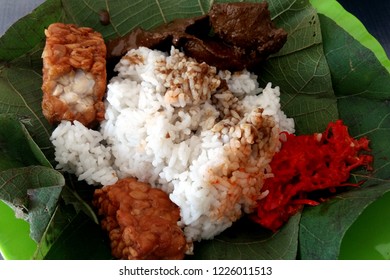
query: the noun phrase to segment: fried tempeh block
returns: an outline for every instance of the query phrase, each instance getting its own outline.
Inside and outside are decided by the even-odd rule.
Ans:
[[[92,126],[104,119],[104,114],[105,110],[103,100],[104,95],[106,88],[106,47],[103,39],[100,33],[96,32],[91,28],[81,27],[72,24],[54,23],[45,30],[46,42],[42,55],[43,63],[43,83],[42,87],[43,95],[42,107],[43,113],[47,120],[52,124],[58,123],[62,120],[77,120],[87,126]]]
[[[180,208],[170,200],[168,195],[160,189],[152,188],[149,184],[138,181],[134,178],[128,178],[120,180],[112,185],[106,186],[101,189],[96,189],[93,198],[93,205],[97,208],[97,212],[101,220],[101,225],[104,230],[107,231],[110,239],[112,254],[116,259],[183,259],[188,246],[183,232],[177,223],[180,217]]]

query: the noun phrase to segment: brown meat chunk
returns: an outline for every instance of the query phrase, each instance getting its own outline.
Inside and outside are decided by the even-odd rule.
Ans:
[[[169,198],[167,194],[161,190],[153,188],[148,184],[140,182],[133,178],[119,180],[115,185],[106,186],[101,189],[97,189],[94,194],[93,204],[98,210],[98,215],[102,217],[101,224],[103,229],[108,232],[111,243],[112,255],[118,259],[182,259],[187,249],[187,244],[183,233],[181,229],[177,224],[180,217],[180,210]]]
[[[107,49],[108,57],[121,57],[127,53],[131,49],[136,49],[141,46],[147,47],[151,49],[159,49],[165,51],[169,51],[172,45],[179,46],[181,45],[183,41],[187,40],[192,37],[197,37],[192,34],[207,36],[210,29],[208,15],[201,16],[192,18],[176,19],[171,22],[159,26],[151,31],[147,31],[141,28],[136,28],[126,35],[122,37],[118,37],[108,42]]]
[[[281,28],[277,29],[271,19],[271,18],[267,2],[257,3],[239,2],[241,3],[223,3],[225,4],[217,3],[213,5],[209,13],[211,24],[216,35],[228,44],[236,46],[245,49],[255,50],[266,55],[271,54],[280,49],[285,44],[287,33]]]
[[[277,29],[271,19],[267,3],[248,3],[232,3],[214,4],[207,15],[186,19],[178,19],[149,31],[138,28],[123,37],[116,39],[108,43],[108,55],[110,59],[123,56],[127,51],[141,46],[164,51],[169,50],[172,45],[183,50],[187,56],[194,58],[199,62],[205,62],[220,69],[226,69],[234,71],[246,69],[254,70],[271,55],[279,51],[287,41],[287,33],[282,29]]]
[[[43,113],[47,120],[52,124],[58,123],[62,120],[79,121],[87,126],[91,126],[104,119],[104,106],[103,99],[106,88],[106,47],[103,39],[100,33],[93,31],[93,29],[84,27],[78,27],[72,24],[54,23],[45,30],[46,42],[42,55],[43,61],[43,82],[42,86],[43,96],[42,107]]]

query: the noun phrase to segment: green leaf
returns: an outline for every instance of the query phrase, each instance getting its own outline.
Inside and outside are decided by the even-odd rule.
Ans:
[[[332,89],[330,75],[322,49],[320,45],[315,45],[303,51],[280,57],[271,58],[264,69],[260,74],[260,78],[263,84],[270,81],[275,86],[279,86],[281,91],[281,102],[283,111],[290,117],[294,118],[297,134],[308,134],[324,130],[328,123],[338,118],[337,106],[337,102]],[[289,65],[289,71],[286,71],[286,65]]]
[[[32,259],[108,259],[112,258],[109,246],[105,237],[98,224],[94,223],[90,218],[81,211],[76,211],[74,207],[70,204],[65,204],[62,199],[58,205],[52,218],[41,240],[38,244],[37,249]]]
[[[57,240],[43,258],[51,260],[57,259],[76,260],[97,260],[112,259],[110,247],[107,238],[101,230],[99,225],[95,223],[87,216],[82,212],[80,212],[74,216],[71,221],[63,230],[59,235]]]
[[[0,113],[12,114],[21,118],[30,120],[30,125],[28,127],[29,132],[34,140],[45,153],[50,154],[51,144],[49,138],[51,134],[51,128],[42,113],[41,105],[42,97],[42,92],[40,88],[42,83],[42,79],[41,74],[36,72],[27,65],[22,67],[10,65],[2,68],[0,61]]]
[[[64,178],[61,173],[51,168],[40,166],[31,166],[27,167],[9,169],[4,171],[0,171],[0,199],[7,202],[11,203],[15,200],[27,202],[24,204],[20,205],[29,210],[28,197],[27,190],[55,186],[63,186],[65,182]]]
[[[55,209],[62,190],[62,186],[54,186],[52,187],[48,187],[33,189],[28,189],[27,194],[29,199],[28,220],[30,226],[31,238],[37,242],[40,241],[50,221]]]
[[[318,16],[314,8],[306,1],[283,1],[284,5],[281,5],[279,1],[274,1],[274,5],[270,4],[271,13],[277,26],[285,28],[288,33],[288,38],[287,42],[280,52],[273,56],[259,73],[259,77],[263,84],[270,82],[275,86],[279,86],[282,94],[281,97],[282,109],[289,117],[293,117],[296,125],[296,134],[305,134],[323,131],[329,122],[338,118],[336,99],[333,91],[330,73],[321,44],[322,43],[321,30]]]
[[[307,207],[302,215],[299,232],[300,256],[303,259],[337,259],[339,255],[342,240],[345,234],[348,229],[363,211],[369,205],[385,193],[390,191],[390,183],[374,185],[346,192],[334,198],[315,207]]]
[[[25,17],[12,25],[0,39],[0,61],[12,61],[12,60],[22,56],[29,56],[30,52],[38,46],[42,46],[44,44],[43,35],[44,30],[51,22],[61,21],[63,12],[61,8],[61,0],[52,0],[45,2],[31,14]]]
[[[93,221],[97,224],[99,223],[98,219],[95,213],[89,204],[81,198],[79,194],[74,190],[67,186],[66,185],[62,193],[62,198],[66,204],[70,204],[75,208],[76,212],[82,212],[86,215]],[[91,202],[92,198],[90,198]]]
[[[67,227],[75,218],[77,214],[76,210],[70,205],[66,205],[61,199],[57,205],[52,216],[50,221],[47,225],[43,234],[42,237],[37,244],[37,248],[32,258],[35,259],[43,259],[50,250],[54,244],[58,241],[62,233]]]
[[[0,199],[12,205],[18,215],[26,220],[30,222],[30,236],[38,243],[52,215],[61,190],[65,183],[64,177],[57,171],[51,168],[40,166],[31,166],[5,170],[0,172]]]
[[[390,98],[390,87],[389,74],[385,68],[379,62],[372,51],[362,46],[363,45],[346,32],[334,32],[341,29],[337,24],[326,16],[320,15],[321,23],[323,27],[322,32],[324,39],[324,50],[326,54],[327,61],[331,70],[333,86],[336,94],[339,98],[346,98],[350,96],[356,97],[385,100]],[[343,56],[342,60],[338,59]]]
[[[339,26],[349,34],[357,40],[365,47],[369,49],[374,53],[378,60],[388,71],[390,74],[390,61],[383,47],[368,31],[364,25],[355,16],[344,9],[340,3],[336,0],[329,0],[325,1],[321,0],[310,0],[310,2],[316,9],[318,13],[325,15],[334,21]]]
[[[278,232],[274,234],[266,230],[255,223],[248,218],[243,218],[237,222],[231,227],[212,240],[199,242],[195,244],[194,256],[190,257],[196,259],[222,259],[226,260],[237,259],[276,259],[283,259],[281,260],[295,259],[297,255],[298,243],[298,234],[300,215],[299,213],[290,219],[286,225]]]
[[[390,157],[390,147],[387,143],[390,138],[390,107],[389,103],[390,95],[390,74],[370,50],[364,47],[351,36],[347,33],[342,31],[333,21],[326,17],[320,15],[324,40],[324,49],[331,72],[334,87],[338,100],[338,108],[341,119],[349,126],[350,133],[355,137],[368,137],[375,158],[374,165],[374,173],[372,177],[384,179],[390,179],[390,166],[388,160]]]
[[[28,129],[32,137],[48,158],[52,161],[53,157],[52,145],[49,140],[51,132],[51,127],[43,116],[41,108],[42,94],[41,88],[42,82],[42,62],[41,55],[45,41],[44,30],[51,22],[63,21],[63,11],[61,7],[61,1],[57,0],[51,0],[44,3],[31,14],[23,18],[10,27],[8,31],[0,39],[0,113],[6,113],[30,120],[31,124]]]
[[[15,167],[19,167],[33,165],[40,165],[48,167],[52,167],[45,156],[29,134],[24,124],[24,123],[29,124],[29,119],[19,120],[14,115],[8,114],[0,114],[0,170],[4,170]]]
[[[369,138],[374,157],[374,172],[367,174],[354,173],[352,178],[356,181],[368,180],[361,188],[343,194],[319,206],[305,209],[302,215],[299,239],[300,243],[300,251],[302,259],[336,259],[339,254],[341,244],[345,233],[366,207],[390,189],[389,181],[390,167],[387,160],[390,156],[390,149],[387,143],[390,136],[390,124],[388,99],[390,95],[390,77],[388,72],[369,49],[365,48],[356,40],[326,16],[320,14],[321,28],[324,44],[324,50],[331,73],[333,85],[337,99],[340,118],[349,126],[349,131],[354,137],[359,138],[365,136]],[[381,184],[377,186],[369,186],[374,184]]]
[[[158,26],[159,24],[167,22],[177,18],[190,17],[206,13],[209,9],[210,5],[213,1],[198,0],[194,1],[179,1],[175,0],[155,1],[151,0],[135,1],[116,1],[94,0],[87,0],[82,2],[75,0],[63,1],[62,5],[65,12],[65,21],[71,23],[91,27],[100,32],[106,39],[114,37],[122,36],[139,26],[148,29]],[[99,12],[106,9],[110,14],[111,24],[105,26],[100,23],[99,18]]]

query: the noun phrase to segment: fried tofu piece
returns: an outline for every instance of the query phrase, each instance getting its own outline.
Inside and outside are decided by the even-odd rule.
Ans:
[[[85,125],[90,127],[103,120],[105,111],[103,100],[106,88],[107,79],[106,68],[106,47],[102,35],[91,28],[83,27],[78,27],[72,24],[54,23],[45,30],[46,42],[42,55],[43,63],[43,81],[42,88],[43,94],[42,107],[43,113],[47,120],[52,124],[56,124],[63,120],[78,121]]]
[[[120,179],[117,183],[95,190],[93,200],[93,204],[97,209],[98,215],[101,219],[101,225],[104,230],[108,232],[111,244],[111,249],[113,257],[120,259],[183,259],[186,251],[188,250],[188,245],[183,232],[177,223],[180,217],[180,209],[169,198],[167,194],[160,189],[152,188],[149,184],[137,181],[135,178]]]

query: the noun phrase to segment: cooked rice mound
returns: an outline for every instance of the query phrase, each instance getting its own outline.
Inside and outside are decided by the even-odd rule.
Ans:
[[[130,51],[121,60],[115,69],[119,74],[109,82],[106,103],[106,115],[99,132],[84,128],[79,124],[71,125],[67,122],[62,122],[53,133],[52,138],[56,151],[57,168],[72,172],[91,184],[111,184],[120,178],[134,177],[168,193],[170,198],[180,209],[180,224],[188,241],[210,239],[227,228],[245,213],[251,213],[259,200],[268,194],[261,190],[265,178],[273,176],[269,164],[274,154],[280,147],[279,135],[281,131],[294,132],[294,121],[286,117],[280,108],[279,89],[269,84],[263,89],[259,88],[256,76],[246,71],[237,72],[221,71],[204,63],[199,63],[173,48],[169,54],[141,47]],[[62,145],[71,138],[71,145]]]

